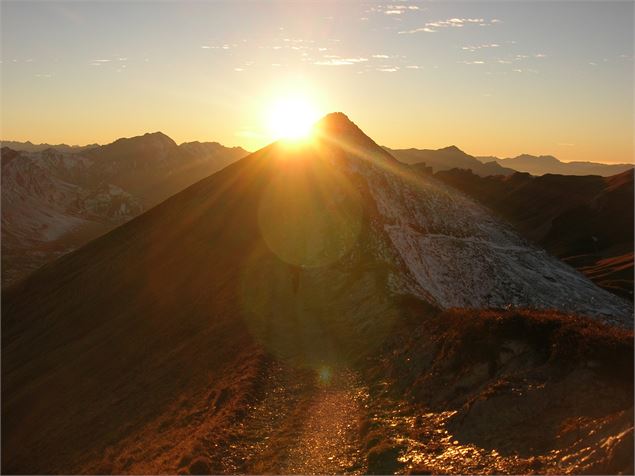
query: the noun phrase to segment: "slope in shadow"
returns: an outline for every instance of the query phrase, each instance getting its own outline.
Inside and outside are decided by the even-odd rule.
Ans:
[[[478,200],[510,221],[526,236],[584,273],[598,285],[623,297],[633,300],[633,169],[611,177],[545,175],[537,178],[525,173],[518,173],[508,177],[480,177],[468,171],[456,169],[435,174],[436,178],[460,190]]]

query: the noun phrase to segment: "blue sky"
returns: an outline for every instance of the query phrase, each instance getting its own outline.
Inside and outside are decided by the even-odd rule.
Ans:
[[[475,155],[553,154],[565,160],[633,161],[633,2],[625,2],[254,2],[2,2],[0,8],[2,32],[2,137],[6,139],[74,143],[103,142],[159,129],[179,142],[189,140],[216,140],[228,145],[242,145],[253,150],[269,142],[263,117],[272,99],[297,90],[309,96],[322,112],[343,111],[379,143],[393,147],[441,147],[454,144]]]

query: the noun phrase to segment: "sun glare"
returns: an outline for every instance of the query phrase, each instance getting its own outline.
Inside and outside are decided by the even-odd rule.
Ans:
[[[289,96],[278,100],[273,103],[269,112],[268,122],[271,133],[275,139],[289,139],[296,140],[304,138],[308,136],[314,123],[319,119],[319,113],[315,107],[308,98],[301,96]]]

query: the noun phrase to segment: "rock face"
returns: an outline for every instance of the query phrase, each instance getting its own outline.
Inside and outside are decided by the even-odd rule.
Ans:
[[[266,355],[303,368],[343,367],[362,362],[379,351],[396,326],[413,319],[411,309],[441,309],[452,306],[553,308],[586,314],[602,322],[630,325],[631,304],[598,288],[580,274],[529,244],[477,204],[431,178],[422,178],[378,146],[342,114],[332,114],[316,125],[312,142],[276,142],[198,182],[128,222],[36,272],[2,293],[2,358],[3,472],[50,473],[177,472],[178,455],[164,456],[176,440],[195,448],[213,434],[226,435],[258,396]]]
[[[127,221],[164,199],[245,155],[242,149],[230,149],[215,143],[200,143],[193,149],[190,143],[177,146],[169,137],[159,133],[128,139],[122,139],[105,146],[97,146],[78,151],[67,148],[60,150],[51,148],[32,152],[20,152],[4,147],[2,153],[2,281],[3,287],[25,276],[38,267]]]
[[[525,173],[518,173],[510,177],[479,177],[467,171],[455,170],[437,173],[435,178],[463,192],[482,203],[516,227],[521,234],[569,264],[577,268],[601,287],[633,301],[633,169],[611,177],[545,175],[537,178]]]
[[[575,270],[547,254],[544,250],[531,245],[481,206],[429,176],[412,174],[393,159],[374,150],[372,141],[368,137],[365,146],[357,146],[362,157],[348,156],[347,166],[352,171],[363,176],[372,198],[371,207],[377,210],[375,225],[378,233],[387,235],[390,245],[402,263],[403,276],[395,277],[395,281],[401,280],[406,289],[442,308],[460,307],[479,308],[526,307],[536,309],[553,309],[585,315],[593,315],[612,322],[621,322],[628,325],[632,322],[630,305],[600,289]],[[361,131],[355,129],[358,144],[363,144]],[[346,122],[346,117],[324,119]],[[349,123],[352,130],[357,127]]]

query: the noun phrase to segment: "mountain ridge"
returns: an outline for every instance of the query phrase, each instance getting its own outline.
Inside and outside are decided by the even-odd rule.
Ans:
[[[582,271],[603,287],[632,300],[633,280],[633,169],[609,177],[546,175],[536,177],[520,172],[508,177],[480,177],[465,171],[455,170],[438,172],[435,177],[478,200],[515,225],[524,236],[544,247],[549,251]]]
[[[242,148],[227,148],[217,143],[199,143],[194,147],[186,143],[179,146],[163,133],[148,133],[141,136],[120,139],[109,144],[82,151],[65,152],[50,148],[37,152],[18,152],[3,146],[0,156],[2,163],[2,269],[2,286],[7,285],[47,262],[126,221],[189,185],[247,154]]]
[[[466,153],[454,145],[453,145],[436,150],[411,148],[409,149],[392,149],[385,147],[383,148],[392,154],[399,160],[416,168],[422,171],[429,169],[430,174],[443,170],[449,170],[454,168],[470,170],[477,174],[482,176],[495,175],[512,175],[516,170],[504,167],[494,161],[483,163],[473,156]]]
[[[533,175],[557,174],[566,175],[593,175],[608,176],[615,175],[633,168],[635,164],[617,164],[581,161],[576,161],[564,162],[551,155],[546,155],[536,156],[528,154],[522,154],[511,158],[500,158],[491,156],[483,157],[476,157],[479,161],[495,162],[502,166],[511,168],[520,172],[527,172]]]

